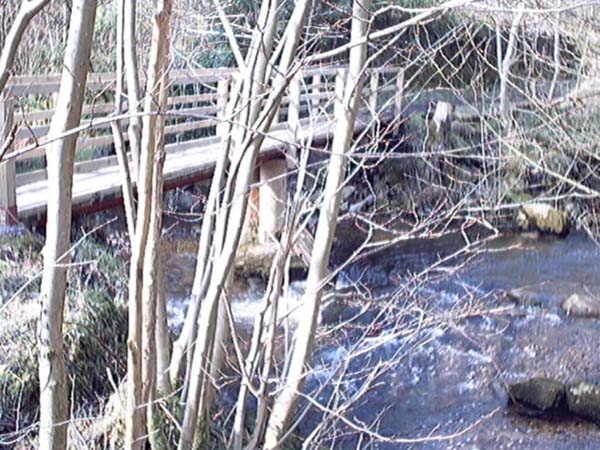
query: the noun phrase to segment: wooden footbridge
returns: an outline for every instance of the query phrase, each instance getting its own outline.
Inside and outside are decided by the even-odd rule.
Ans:
[[[0,101],[0,149],[17,126],[16,135],[8,154],[38,143],[40,147],[0,163],[0,222],[41,220],[45,214],[47,203],[47,181],[44,144],[53,114],[54,101],[59,89],[60,75],[37,77],[13,77]],[[220,137],[217,132],[218,119],[227,101],[228,87],[235,73],[232,69],[172,71],[171,76],[170,108],[165,131],[166,138],[165,187],[169,189],[211,177],[220,147]],[[345,68],[335,67],[308,68],[292,81],[276,122],[268,134],[259,159],[260,177],[272,194],[282,186],[269,186],[268,179],[279,176],[278,171],[285,170],[284,153],[288,147],[325,143],[332,137],[334,128],[333,111],[336,77],[340,77]],[[121,200],[121,177],[117,158],[114,154],[110,124],[104,119],[114,112],[114,104],[107,100],[114,96],[115,74],[89,74],[86,89],[86,101],[81,125],[88,125],[78,138],[73,191],[74,214],[116,206]],[[389,116],[400,112],[404,79],[402,70],[396,67],[372,69],[364,89],[357,130],[363,130],[384,112]],[[123,120],[120,126],[126,126],[127,121]]]

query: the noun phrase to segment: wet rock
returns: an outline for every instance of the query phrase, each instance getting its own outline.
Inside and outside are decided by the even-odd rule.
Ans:
[[[343,315],[345,310],[345,306],[342,302],[332,299],[332,300],[323,304],[320,310],[319,315],[319,324],[324,325],[330,325],[338,323]]]
[[[503,298],[519,306],[526,307],[538,307],[542,306],[542,302],[531,293],[524,289],[517,288],[509,291],[501,291],[500,294]]]
[[[367,206],[374,203],[376,199],[374,195],[368,195],[367,197],[360,201],[356,203],[354,203],[348,206],[348,212],[355,213],[357,213]]]
[[[600,386],[598,385],[585,382],[579,382],[568,387],[566,391],[566,399],[568,408],[571,413],[599,422],[600,422]]]
[[[576,293],[567,298],[562,305],[563,309],[568,315],[582,317],[600,317],[600,298],[595,297],[587,294],[578,294]]]
[[[249,277],[257,277],[264,280],[268,278],[273,260],[277,252],[277,246],[272,243],[257,244],[253,243],[247,243],[240,246],[235,262],[235,272],[238,277],[245,280]],[[296,279],[306,275],[305,266],[303,262],[297,255],[293,254],[289,268],[291,279]]]
[[[524,231],[536,231],[563,236],[567,235],[569,231],[569,214],[544,203],[533,203],[520,206],[516,219],[517,225]]]
[[[347,185],[342,189],[341,193],[341,197],[342,201],[345,201],[349,199],[356,191],[356,187],[355,187],[351,185]]]
[[[566,388],[564,384],[558,381],[548,378],[538,377],[519,383],[509,385],[509,397],[513,403],[530,407],[538,410],[544,412],[556,411],[564,409]]]
[[[600,422],[600,385],[586,382],[579,382],[568,385],[553,379],[540,377],[531,379],[524,382],[514,384],[509,386],[509,399],[515,404],[528,407],[539,412],[550,413],[566,413],[582,417],[593,421]]]

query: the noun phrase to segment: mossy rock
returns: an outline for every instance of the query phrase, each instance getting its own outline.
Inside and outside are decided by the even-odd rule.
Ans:
[[[258,277],[264,280],[268,278],[273,260],[277,252],[277,246],[274,244],[257,244],[253,243],[241,245],[235,260],[235,275],[241,279],[246,279],[250,277]],[[290,270],[293,274],[304,273],[306,269],[302,261],[293,254],[291,261]]]
[[[543,412],[547,412],[564,410],[565,406],[565,396],[566,388],[564,384],[558,381],[549,378],[539,377],[530,379],[526,381],[509,385],[509,398],[513,403],[526,406]]]
[[[563,310],[569,315],[573,316],[582,317],[596,318],[600,317],[600,298],[586,294],[579,294],[575,293],[567,298],[562,305]]]
[[[501,294],[505,299],[515,304],[526,308],[535,307],[541,307],[542,303],[540,300],[533,297],[528,293],[522,289],[517,288],[509,291],[502,291]]]
[[[533,203],[520,206],[516,219],[517,224],[523,231],[539,231],[539,232],[564,236],[569,233],[569,214],[543,203]]]
[[[572,413],[597,422],[600,422],[600,386],[595,384],[584,382],[580,382],[569,386],[566,391],[566,398],[568,409]]]

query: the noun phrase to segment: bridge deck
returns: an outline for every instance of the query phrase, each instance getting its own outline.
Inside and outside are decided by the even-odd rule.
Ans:
[[[166,145],[167,156],[164,169],[165,184],[168,188],[209,177],[214,169],[220,147],[220,142],[215,136],[191,141]],[[74,174],[73,197],[74,212],[101,209],[112,203],[117,204],[121,197],[121,178],[119,166],[112,165],[84,173]],[[19,220],[38,218],[45,214],[47,203],[47,180],[40,180],[17,188],[17,203]],[[271,157],[283,151],[288,144],[293,144],[293,135],[287,124],[281,124],[271,131],[265,142],[261,151],[261,157]],[[334,124],[332,120],[323,119],[313,123],[303,122],[296,144],[308,140],[316,141],[326,140],[333,135]],[[363,128],[362,122],[358,120],[357,127]]]

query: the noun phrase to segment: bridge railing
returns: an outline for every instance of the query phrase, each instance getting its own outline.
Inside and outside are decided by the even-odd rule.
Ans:
[[[165,134],[168,153],[217,140],[217,126],[228,97],[229,87],[236,71],[229,68],[218,69],[178,70],[170,72],[169,113],[166,120]],[[12,77],[0,100],[0,147],[12,137],[11,147],[6,153],[43,142],[48,133],[60,84],[60,75]],[[115,73],[93,73],[88,76],[81,125],[90,125],[89,129],[80,133],[77,145],[75,173],[91,172],[100,168],[118,164],[113,148],[113,138],[109,123],[93,124],[101,118],[109,116],[115,109]],[[307,68],[294,78],[282,103],[275,127],[289,127],[292,131],[299,130],[303,121],[332,115],[335,93],[335,81],[345,67],[330,66]],[[17,217],[17,189],[46,179],[44,146],[40,146],[0,165],[0,214],[0,223]],[[371,69],[363,92],[365,105],[375,112],[384,97],[389,105],[390,97],[395,110],[400,113],[402,97],[403,71],[397,67]],[[121,120],[121,125],[125,130],[129,120]]]

